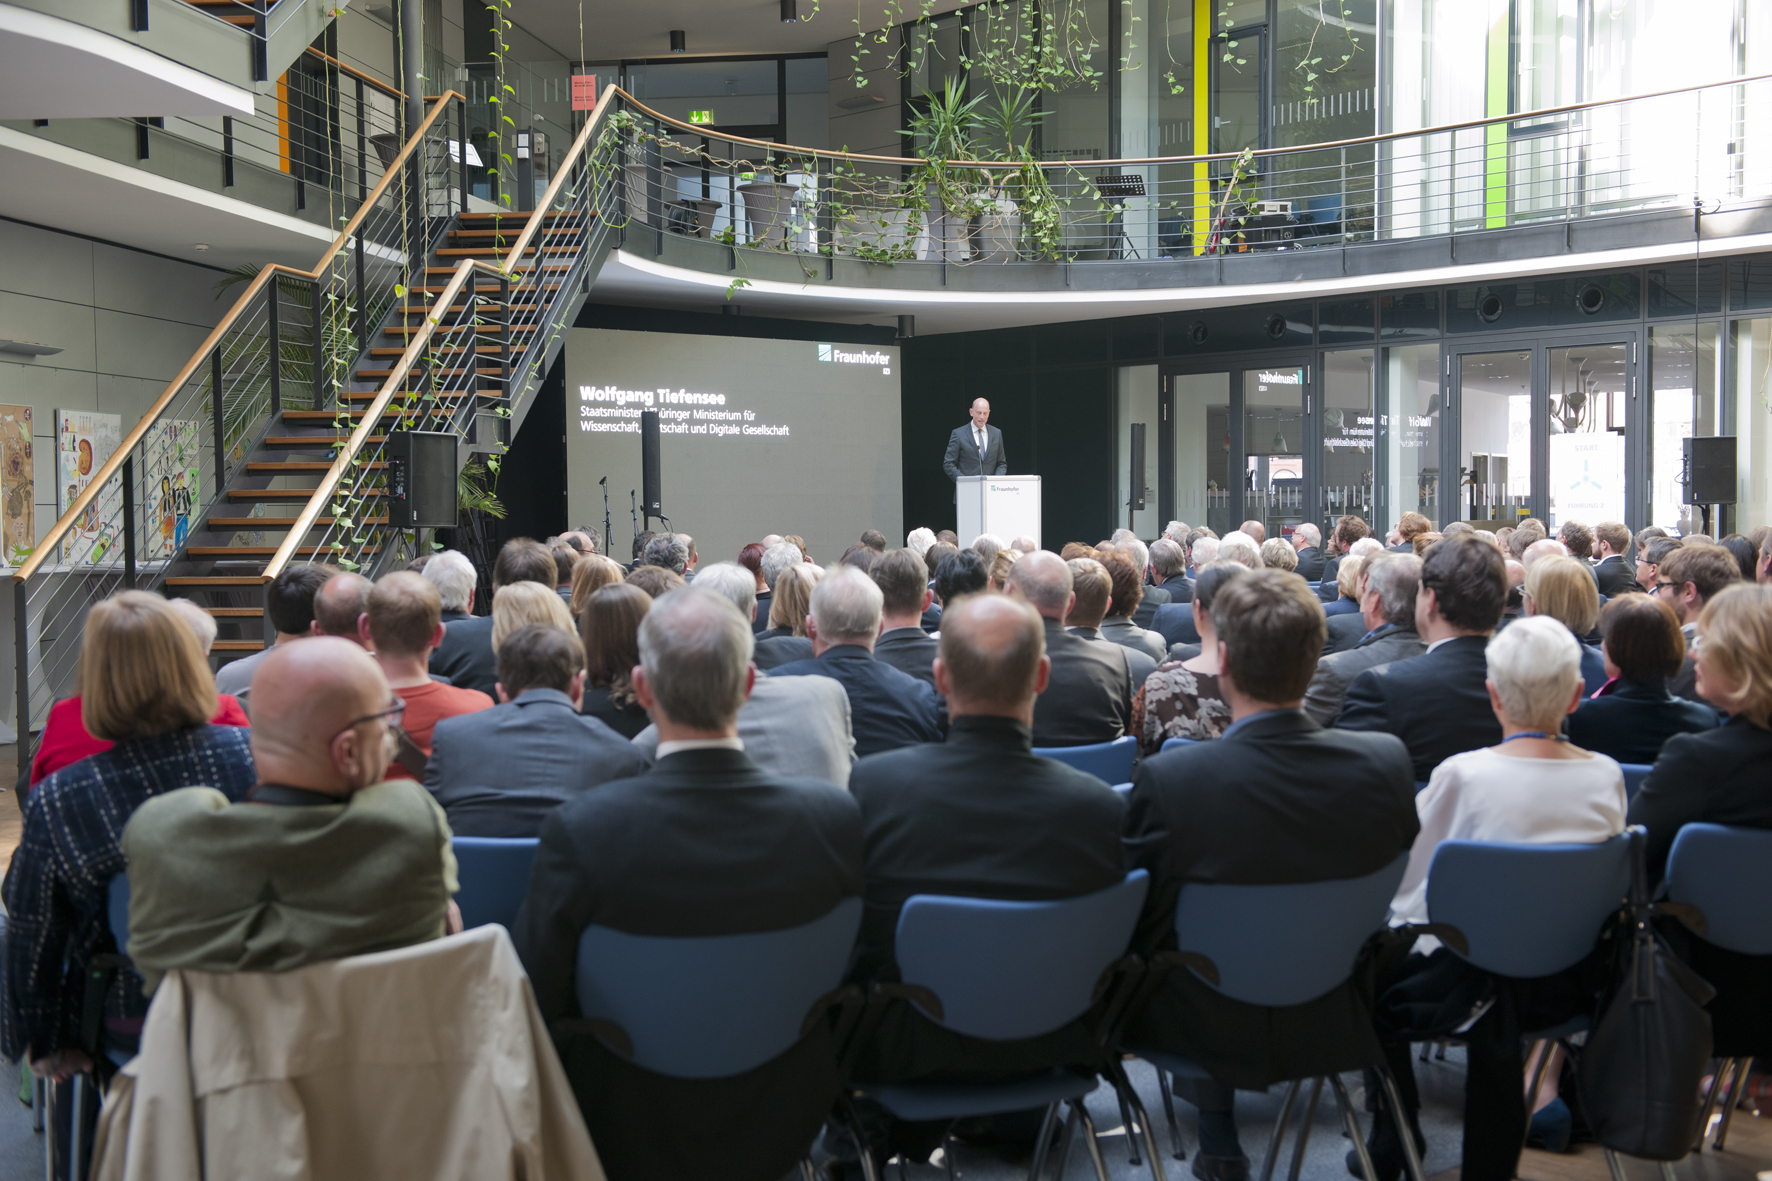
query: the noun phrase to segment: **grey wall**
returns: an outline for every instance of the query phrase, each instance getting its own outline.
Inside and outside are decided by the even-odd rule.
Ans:
[[[0,338],[34,341],[63,348],[60,354],[35,358],[0,352],[0,403],[30,406],[33,411],[36,530],[39,537],[55,522],[54,410],[92,410],[121,416],[121,433],[126,435],[233,302],[213,297],[219,271],[0,219]]]

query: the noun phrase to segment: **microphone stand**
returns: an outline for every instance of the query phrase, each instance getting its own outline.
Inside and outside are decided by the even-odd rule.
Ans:
[[[639,516],[637,508],[637,489],[631,489],[630,491],[632,526],[634,540],[637,541],[638,534],[640,530],[639,520]]]
[[[600,478],[605,506],[605,528],[603,532],[603,543],[606,555],[611,543],[611,522],[607,484],[607,476]]]

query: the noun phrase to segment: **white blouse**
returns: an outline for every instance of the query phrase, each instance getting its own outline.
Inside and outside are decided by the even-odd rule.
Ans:
[[[1537,759],[1513,757],[1486,748],[1454,755],[1437,766],[1427,787],[1416,796],[1421,828],[1411,850],[1409,864],[1392,904],[1392,925],[1427,921],[1427,876],[1434,854],[1442,840],[1459,839],[1513,843],[1598,843],[1624,831],[1627,804],[1621,767],[1608,756],[1590,753],[1583,759]],[[1438,941],[1425,937],[1416,946],[1424,954],[1438,946]]]

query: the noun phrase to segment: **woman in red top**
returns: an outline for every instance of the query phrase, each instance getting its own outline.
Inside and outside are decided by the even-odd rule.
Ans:
[[[97,753],[111,749],[113,742],[94,737],[87,731],[82,718],[81,697],[77,694],[52,706],[39,740],[38,748],[32,762],[29,783],[32,787],[54,772]],[[171,599],[170,603],[176,614],[192,628],[206,658],[217,635],[217,626],[212,616],[186,599]],[[210,720],[212,724],[250,727],[250,721],[239,701],[232,695],[218,694],[218,710]]]

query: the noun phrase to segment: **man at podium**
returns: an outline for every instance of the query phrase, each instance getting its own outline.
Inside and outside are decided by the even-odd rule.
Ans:
[[[957,482],[960,476],[1007,475],[1007,463],[1000,429],[988,426],[991,405],[981,396],[973,401],[970,412],[971,423],[955,429],[951,434],[944,460],[944,470],[950,479]]]

